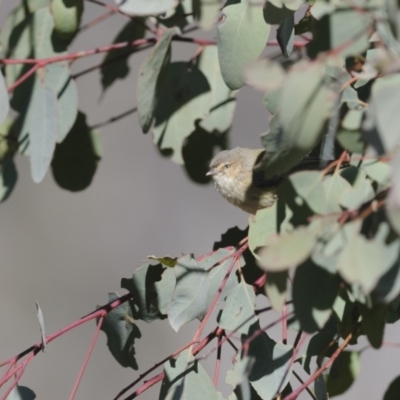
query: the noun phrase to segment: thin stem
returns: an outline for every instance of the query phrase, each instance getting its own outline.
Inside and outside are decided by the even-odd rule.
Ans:
[[[74,398],[86,368],[92,353],[98,337],[102,324],[104,320],[104,316],[103,316],[99,318],[99,319],[93,338],[91,342],[87,353],[82,365],[75,383],[70,396],[68,400],[73,400]]]
[[[114,122],[116,122],[123,118],[136,112],[137,111],[137,107],[135,107],[131,109],[124,112],[105,121],[95,124],[90,127],[92,129],[97,129],[108,125]]]
[[[165,373],[163,372],[151,378],[149,381],[144,382],[144,384],[133,393],[129,396],[123,400],[131,400],[135,398],[154,385],[165,378]],[[212,332],[203,339],[194,349],[192,354],[195,355],[203,349],[210,341],[216,337],[221,335],[223,331],[221,328],[218,328]]]
[[[54,333],[50,335],[46,336],[47,345],[55,339],[69,331],[85,323],[94,319],[103,317],[111,311],[132,298],[132,293],[127,293],[119,298],[103,306]],[[26,355],[29,355],[21,364],[17,365],[13,368],[8,370],[8,372],[0,381],[0,387],[22,368],[24,369],[29,362],[33,359],[42,348],[42,343],[39,342],[20,353],[16,356],[11,358],[9,362],[17,361]]]
[[[313,400],[317,400],[317,398],[311,390],[307,387],[305,388],[307,389],[305,389],[309,395],[310,395]],[[293,374],[298,380],[302,385],[304,382],[301,378],[296,372],[296,371],[293,370],[292,372]]]
[[[357,325],[355,330],[348,335],[344,341],[334,353],[326,363],[321,366],[318,370],[297,389],[289,395],[282,400],[295,400],[305,388],[306,388],[314,381],[327,369],[331,366],[336,359],[347,346],[353,337],[356,331],[360,327]]]
[[[288,336],[287,327],[287,308],[286,304],[285,304],[282,309],[282,342],[283,344],[287,344],[287,334]]]
[[[195,334],[193,341],[198,341],[200,338],[206,324],[217,303],[222,292],[226,284],[236,262],[240,257],[244,251],[248,248],[248,243],[246,243],[237,250],[228,269],[212,302]]]
[[[110,16],[115,15],[115,12],[113,11],[109,11],[92,20],[87,23],[79,28],[79,31],[80,33],[88,29],[105,20],[109,18]]]
[[[221,364],[221,355],[222,351],[221,340],[222,335],[218,337],[218,346],[216,362],[214,376],[213,383],[215,388],[217,387],[218,383],[219,376]]]

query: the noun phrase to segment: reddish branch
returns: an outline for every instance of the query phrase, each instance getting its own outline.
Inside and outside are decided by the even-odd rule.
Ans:
[[[347,336],[343,342],[333,354],[328,361],[324,364],[308,379],[298,388],[282,400],[296,400],[303,390],[304,390],[321,375],[324,371],[330,367],[336,359],[347,346],[353,337],[355,333],[358,329],[360,325],[357,325],[355,330]]]
[[[16,374],[17,374],[18,379],[14,380],[14,383],[11,387],[10,392],[21,376],[29,362],[42,350],[42,343],[38,342],[24,351],[17,355],[1,363],[1,366],[9,364],[12,368],[8,368],[6,372],[0,381],[0,387]],[[50,335],[46,336],[46,343],[48,344],[58,337],[75,328],[86,323],[87,322],[97,318],[103,318],[111,311],[127,301],[132,299],[132,293],[127,293],[119,298],[101,307],[95,311],[70,324],[56,332]],[[18,360],[26,356],[27,356],[25,360],[19,364],[17,364]]]

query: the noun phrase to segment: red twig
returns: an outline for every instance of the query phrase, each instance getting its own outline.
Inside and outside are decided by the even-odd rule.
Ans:
[[[123,400],[131,400],[135,398],[154,385],[164,379],[166,373],[162,372],[144,383],[144,384],[133,393],[129,396]],[[217,328],[203,339],[194,349],[192,354],[195,355],[201,351],[211,340],[218,336],[221,336],[223,331],[221,328]]]
[[[92,340],[85,358],[82,365],[75,383],[70,396],[68,400],[73,400],[74,398],[86,368],[97,340],[100,330],[104,319],[103,315],[102,317],[100,317]]]
[[[328,368],[329,368],[340,354],[346,347],[354,335],[355,331],[351,332],[343,342],[333,354],[328,361],[324,364],[308,379],[298,388],[290,394],[282,400],[295,400],[305,388],[306,388],[313,382]],[[358,330],[358,325],[357,328]]]
[[[132,298],[132,293],[127,293],[119,298],[101,307],[96,310],[50,335],[46,336],[46,340],[47,344],[67,332],[96,318],[101,318],[111,311]],[[24,361],[13,368],[9,368],[8,372],[3,377],[0,381],[0,387],[6,382],[15,374],[22,369],[23,371],[27,365],[42,348],[42,343],[38,342],[26,350],[4,362],[3,366],[8,362],[12,365],[13,361],[15,363],[24,356],[28,355]]]
[[[283,307],[282,312],[282,342],[285,344],[287,344],[287,308],[286,303]]]
[[[214,376],[213,382],[215,387],[217,387],[218,383],[219,375],[221,364],[221,358],[222,348],[221,343],[222,335],[218,337],[218,346],[216,362]]]
[[[140,375],[137,379],[120,391],[114,399],[115,400],[119,399],[119,398],[134,386],[142,379],[150,373],[170,359],[175,357],[181,353],[183,351],[194,344],[195,342],[194,343],[193,341],[186,344],[176,351],[156,364]]]
[[[1,399],[2,400],[7,400],[8,397],[11,392],[16,385],[17,385],[19,380],[24,372],[26,366],[23,366],[16,377],[15,378],[13,382],[4,394]]]
[[[226,284],[236,262],[240,257],[244,251],[248,248],[248,243],[246,243],[238,249],[234,255],[231,263],[225,275],[215,296],[214,297],[212,302],[207,312],[197,330],[193,339],[195,342],[199,340],[206,324],[217,303],[222,292]]]
[[[35,65],[23,75],[18,79],[11,85],[8,87],[8,91],[9,93],[13,91],[14,89],[25,81],[40,68],[40,64],[37,64]]]

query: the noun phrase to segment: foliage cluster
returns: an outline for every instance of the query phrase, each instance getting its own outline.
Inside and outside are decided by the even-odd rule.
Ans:
[[[188,344],[159,364],[164,369],[125,398],[133,399],[161,380],[160,399],[208,399],[223,399],[217,388],[222,347],[231,346],[236,354],[224,381],[233,387],[228,399],[295,399],[305,389],[312,398],[321,400],[346,392],[358,374],[360,352],[347,348],[364,335],[374,349],[382,346],[385,326],[400,319],[400,192],[399,188],[400,98],[400,51],[397,0],[311,1],[293,0],[228,0],[223,6],[216,0],[117,0],[117,6],[89,0],[129,18],[111,45],[68,54],[68,48],[81,27],[84,0],[24,0],[8,17],[0,33],[0,62],[3,67],[0,78],[1,166],[1,200],[8,198],[16,182],[15,155],[19,152],[30,157],[32,180],[41,182],[50,167],[56,182],[63,188],[76,192],[89,186],[101,155],[100,135],[87,124],[85,115],[78,110],[78,90],[69,66],[77,59],[101,52],[106,54],[100,67],[103,90],[129,74],[128,56],[144,48],[153,47],[138,71],[137,112],[142,132],[152,131],[155,144],[163,151],[172,151],[172,162],[185,164],[183,146],[191,137],[212,147],[230,130],[238,90],[246,84],[264,93],[265,110],[271,115],[269,131],[261,136],[266,153],[259,166],[268,180],[285,175],[305,157],[318,157],[321,169],[294,171],[278,188],[278,203],[250,217],[248,233],[231,229],[207,256],[151,257],[136,270],[132,278],[123,278],[121,286],[129,292],[122,300],[113,293],[109,303],[84,321],[98,317],[98,328],[106,332],[110,352],[122,366],[138,369],[134,347],[140,336],[138,321],[167,320],[174,331],[192,320],[201,321],[194,337]],[[260,321],[260,314],[276,310],[284,331],[281,340],[272,339]],[[6,363],[10,366],[0,385],[25,368],[28,362],[16,363],[28,354],[33,357],[46,344],[44,340]],[[216,371],[213,382],[203,368],[199,352],[215,338]],[[199,47],[191,60],[171,62],[171,49],[176,41],[193,43]],[[211,30],[222,8],[217,27],[217,41],[188,36],[193,29]],[[4,398],[31,399],[32,391],[16,386],[19,377],[9,388]],[[400,384],[398,377],[386,391],[385,400],[396,398]],[[281,55],[259,58],[267,45],[281,48]],[[215,329],[203,338],[203,330],[217,310]],[[256,295],[270,304],[265,309],[255,309]],[[287,329],[298,331],[294,343],[288,343]],[[132,388],[133,384],[121,391],[118,398]],[[307,377],[304,383],[296,370]],[[199,159],[197,167],[206,172]],[[295,388],[293,377],[301,381]],[[12,93],[10,112],[8,93]]]

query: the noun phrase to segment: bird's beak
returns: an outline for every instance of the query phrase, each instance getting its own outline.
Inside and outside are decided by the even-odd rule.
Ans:
[[[215,175],[217,171],[214,169],[210,169],[206,174],[206,176],[213,176]]]

